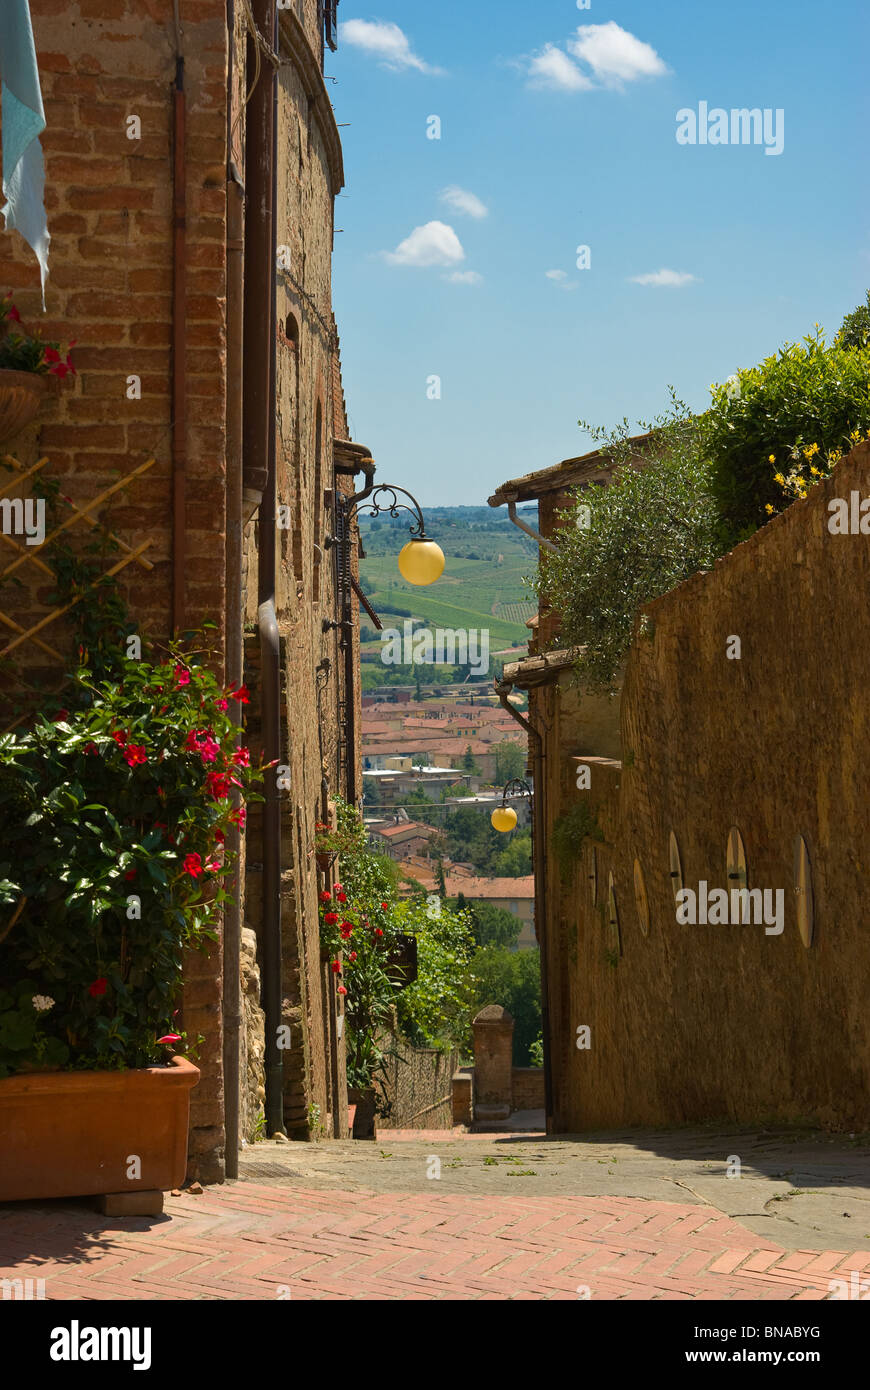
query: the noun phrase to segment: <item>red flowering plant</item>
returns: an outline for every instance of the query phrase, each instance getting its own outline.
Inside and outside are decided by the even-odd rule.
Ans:
[[[177,1021],[183,950],[215,941],[221,905],[230,899],[223,882],[233,869],[224,843],[230,826],[244,824],[243,800],[262,799],[253,789],[263,772],[237,744],[238,730],[229,713],[240,692],[224,690],[205,661],[207,655],[174,643],[159,660],[123,660],[113,678],[96,677],[86,664],[79,668],[63,709],[38,715],[30,729],[0,736],[0,1076],[32,1068],[107,1069],[150,1066],[165,1061],[184,1034]]]
[[[344,848],[336,877],[320,894],[320,937],[345,1000],[347,1085],[361,1089],[374,1088],[379,1113],[386,1113],[389,1104],[384,1088],[388,1059],[394,1050],[391,1039],[396,1030],[415,1044],[449,1049],[467,1039],[475,988],[470,964],[475,942],[468,913],[440,903],[436,912],[422,892],[409,898],[399,898],[396,865],[369,849],[361,820],[353,808],[338,799],[334,834],[342,837]],[[402,963],[406,937],[416,937],[418,975],[409,986]]]
[[[45,342],[38,336],[21,331],[21,317],[10,295],[0,298],[0,369],[30,372],[39,375],[50,375],[62,380],[67,376],[76,374],[71,358],[71,350],[76,340],[70,340],[65,355],[61,350],[61,345],[58,341]]]

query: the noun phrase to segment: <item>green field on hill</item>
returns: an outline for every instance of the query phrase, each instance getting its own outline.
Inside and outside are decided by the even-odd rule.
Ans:
[[[433,585],[423,588],[408,584],[399,574],[396,557],[408,537],[407,524],[386,518],[360,519],[366,558],[360,561],[360,579],[368,600],[386,626],[400,627],[408,614],[432,628],[489,629],[491,650],[527,643],[529,631],[525,623],[537,610],[536,598],[523,579],[534,574],[537,561],[536,545],[499,513],[486,508],[426,508],[427,533],[441,545],[446,557],[445,573]],[[527,518],[533,526],[537,515],[532,508]]]

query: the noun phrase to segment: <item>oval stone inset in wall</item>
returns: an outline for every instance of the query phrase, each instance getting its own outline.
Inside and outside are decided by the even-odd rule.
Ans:
[[[650,921],[649,908],[643,872],[639,859],[635,858],[634,863],[634,891],[639,923],[643,934],[647,936],[649,932]]]
[[[678,894],[683,888],[683,876],[680,852],[675,833],[671,830],[669,838],[669,862],[670,880],[675,901]]]
[[[727,887],[730,901],[730,894],[733,889],[741,890],[748,887],[748,879],[745,849],[741,833],[737,827],[732,826],[728,837],[726,859]]]
[[[598,892],[597,891],[597,853],[594,844],[588,845],[588,877],[591,901],[593,907],[597,905]]]
[[[608,876],[608,924],[609,948],[617,955],[621,955],[621,938],[613,875],[611,871]]]
[[[814,929],[814,905],[811,866],[807,847],[803,837],[799,835],[794,840],[794,889],[796,900],[796,911],[798,926],[803,944],[807,949],[812,945]]]

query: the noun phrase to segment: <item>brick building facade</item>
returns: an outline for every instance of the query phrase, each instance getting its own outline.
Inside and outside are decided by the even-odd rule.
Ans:
[[[361,468],[372,467],[367,451],[349,443],[331,292],[333,205],[344,178],[339,135],[322,74],[325,45],[334,44],[335,5],[303,0],[277,10],[273,0],[30,0],[45,107],[46,204],[51,244],[44,316],[35,257],[16,233],[3,234],[4,288],[11,288],[27,326],[48,338],[75,339],[75,384],[45,403],[36,422],[4,446],[26,466],[41,457],[79,508],[150,459],[155,460],[97,513],[127,547],[149,540],[144,567],[128,564],[118,578],[145,642],[209,621],[216,625],[220,677],[248,683],[247,740],[278,759],[265,806],[250,816],[237,883],[239,907],[225,914],[224,934],[209,956],[186,962],[183,1022],[189,1034],[203,1034],[200,1085],[192,1092],[191,1173],[209,1181],[234,1172],[237,1139],[250,1138],[261,1096],[239,1098],[239,1086],[255,1086],[262,1045],[241,1022],[238,955],[245,926],[256,931],[267,1027],[289,1026],[289,1048],[266,1047],[264,1084],[271,1127],[306,1137],[311,1128],[346,1135],[346,1100],[336,998],[320,958],[314,832],[336,794],[359,799],[357,599],[342,610],[339,580],[342,553],[355,575],[356,531],[351,523],[347,550],[329,546],[338,498],[354,491]],[[40,612],[46,579],[31,565],[23,587],[3,605],[20,625]],[[51,664],[41,648],[22,647],[22,671]],[[70,640],[57,623],[52,641],[66,657]]]

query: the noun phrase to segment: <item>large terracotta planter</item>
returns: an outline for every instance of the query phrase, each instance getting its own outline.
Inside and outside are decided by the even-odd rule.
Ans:
[[[49,1072],[22,1074],[0,1079],[0,1201],[117,1193],[141,1190],[166,1190],[181,1185],[186,1171],[190,1090],[199,1081],[199,1069],[181,1056],[174,1056],[168,1065],[114,1072]],[[140,1178],[127,1178],[132,1155],[140,1158]]]
[[[20,431],[34,419],[47,392],[49,384],[47,376],[31,372],[8,370],[0,370],[0,444]]]

